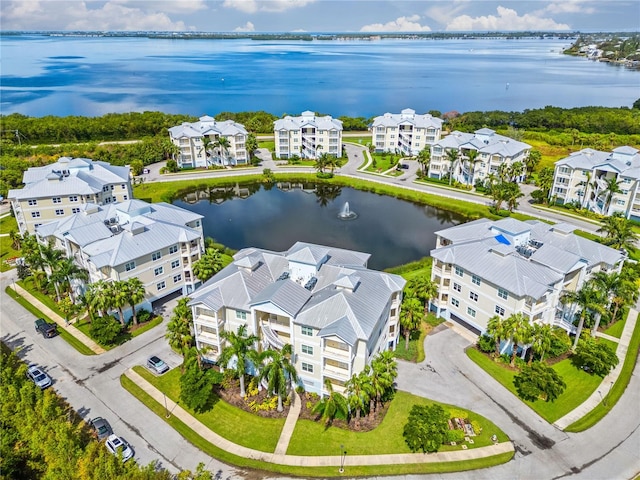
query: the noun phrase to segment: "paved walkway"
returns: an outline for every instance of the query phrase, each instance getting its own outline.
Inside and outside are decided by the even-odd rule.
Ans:
[[[607,375],[603,379],[598,389],[584,402],[575,409],[556,421],[554,425],[560,429],[564,429],[587,414],[602,402],[606,402],[608,396],[613,385],[618,379],[624,363],[630,341],[638,319],[638,310],[632,308],[629,312],[627,320],[619,341],[615,339],[618,343],[616,353],[620,361],[616,367]]]
[[[330,456],[302,456],[288,455],[279,452],[277,447],[275,453],[264,452],[248,448],[234,443],[213,432],[174,402],[167,398],[166,402],[167,408],[171,414],[178,418],[197,434],[214,445],[234,455],[270,463],[292,466],[313,467],[340,467],[343,461],[346,470],[349,466],[365,466],[449,462],[469,460],[488,457],[514,451],[514,447],[511,442],[504,442],[481,448],[426,454],[419,453],[411,454],[357,455],[350,455],[343,459],[340,455]],[[130,368],[124,374],[158,403],[163,405],[165,400],[164,394],[157,389],[134,371]]]
[[[297,422],[301,409],[301,400],[295,390],[292,395],[292,400],[288,414],[277,445],[275,451],[275,455],[285,455],[287,450]]]
[[[19,285],[13,282],[10,288],[25,299],[49,318],[57,323],[59,327],[65,330],[90,349],[97,354],[105,353],[106,350],[82,332],[72,325],[67,323],[62,317],[45,305]]]

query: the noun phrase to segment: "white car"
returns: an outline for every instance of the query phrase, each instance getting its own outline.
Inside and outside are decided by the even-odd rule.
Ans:
[[[37,365],[33,365],[28,368],[27,373],[27,377],[33,381],[38,388],[44,389],[52,385],[52,381],[50,377],[41,369]]]
[[[117,456],[119,451],[121,453],[123,462],[125,462],[133,457],[133,451],[129,445],[119,437],[115,434],[111,434],[107,439],[105,444],[109,452]]]

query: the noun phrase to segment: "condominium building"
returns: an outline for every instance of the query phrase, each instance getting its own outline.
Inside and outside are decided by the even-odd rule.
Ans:
[[[564,204],[573,203],[603,215],[610,215],[616,212],[622,212],[626,218],[640,221],[640,155],[637,149],[627,146],[614,148],[611,152],[598,151],[589,148],[578,151],[555,163],[554,182],[550,194],[551,200]]]
[[[428,114],[417,114],[411,109],[405,109],[399,114],[386,113],[375,118],[370,127],[372,134],[372,139],[376,152],[389,152],[396,153],[406,156],[415,156],[426,147],[430,147],[434,143],[440,140],[443,120]]]
[[[527,144],[496,133],[493,129],[483,128],[471,133],[454,131],[432,145],[431,150],[431,159],[428,172],[429,177],[441,179],[447,176],[451,172],[454,180],[469,185],[474,185],[478,182],[484,182],[492,175],[496,175],[502,165],[512,165],[516,162],[521,162],[524,166],[529,154],[531,146]],[[457,152],[457,159],[452,163],[447,154],[448,150]],[[478,151],[477,157],[474,162],[470,162],[469,151]],[[517,176],[517,181],[522,181],[527,173],[523,170],[521,174]]]
[[[315,159],[324,153],[337,157],[342,157],[342,122],[329,116],[317,116],[314,112],[306,111],[299,117],[286,116],[274,122],[275,154],[277,158],[286,159],[296,156],[303,159]]]
[[[438,316],[467,325],[480,332],[484,332],[491,317],[495,315],[506,317],[519,312],[527,316],[531,322],[552,324],[573,333],[572,311],[560,302],[563,291],[576,291],[597,271],[620,271],[626,257],[625,253],[573,234],[574,227],[566,223],[551,225],[535,220],[525,222],[508,218],[496,221],[481,219],[436,232],[437,241],[435,249],[430,252],[433,262],[431,279],[439,286],[439,295],[429,306]]]
[[[81,158],[60,157],[57,162],[41,167],[31,167],[23,173],[24,188],[9,190],[8,196],[15,214],[20,234],[33,233],[36,226],[52,220],[65,218],[79,212],[83,206],[89,203],[103,205],[125,201],[133,197],[130,179],[130,170],[128,166],[115,166],[105,162]]]
[[[298,372],[300,383],[307,391],[324,394],[324,379],[329,379],[336,391],[343,392],[347,381],[362,370],[378,352],[394,349],[398,341],[400,308],[405,280],[399,276],[367,269],[369,254],[299,242],[283,253],[253,248],[243,249],[234,256],[234,261],[198,289],[191,297],[197,348],[205,350],[208,360],[215,362],[225,345],[221,335],[223,331],[236,332],[239,326],[246,324],[248,333],[259,337],[258,349],[281,349],[286,344],[291,344],[294,352],[292,360]]]
[[[175,158],[180,168],[206,168],[212,166],[242,165],[248,163],[248,154],[246,149],[247,131],[243,125],[231,120],[223,121],[217,121],[211,116],[201,116],[199,121],[191,123],[186,122],[168,129],[171,141],[180,150]]]
[[[199,259],[204,248],[202,225],[202,216],[164,202],[151,204],[138,200],[129,200],[124,202],[102,206],[87,203],[81,207],[81,211],[67,218],[40,225],[35,230],[40,242],[53,242],[54,247],[62,250],[89,274],[88,282],[126,280],[133,277],[140,279],[145,286],[146,294],[142,306],[149,309],[152,302],[177,291],[189,295],[200,283],[193,273],[193,263]]]

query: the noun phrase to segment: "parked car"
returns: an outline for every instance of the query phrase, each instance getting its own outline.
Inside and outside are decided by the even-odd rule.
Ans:
[[[121,451],[123,463],[127,461],[133,457],[133,451],[129,445],[122,439],[114,434],[110,434],[105,443],[106,447],[110,453],[117,456],[119,451],[120,453]]]
[[[34,326],[35,326],[35,330],[43,335],[43,337],[48,338],[54,337],[57,333],[57,325],[46,322],[43,318],[40,318],[35,321]]]
[[[97,417],[89,421],[89,423],[95,432],[97,436],[98,440],[102,440],[108,437],[114,433],[108,421],[101,417]]]
[[[38,388],[44,389],[52,385],[52,380],[42,369],[35,365],[30,365],[27,371],[27,377],[33,381]]]
[[[147,361],[147,367],[151,370],[158,374],[163,374],[171,368],[162,360],[156,356],[151,356]]]

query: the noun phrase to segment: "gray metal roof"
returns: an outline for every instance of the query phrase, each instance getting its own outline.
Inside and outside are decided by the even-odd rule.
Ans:
[[[382,126],[389,127],[397,126],[403,124],[411,124],[418,128],[428,128],[441,129],[442,127],[443,120],[428,114],[416,114],[414,109],[403,109],[400,114],[385,113],[384,115],[375,117],[372,123],[372,127]]]
[[[524,151],[528,150],[532,147],[527,144],[496,133],[492,130],[488,129],[480,129],[473,134],[458,131],[454,131],[434,144],[434,146],[439,146],[446,150],[451,149],[459,150],[464,149],[476,150],[482,153],[486,153],[492,155],[500,155],[504,157],[513,157]]]
[[[251,299],[251,305],[256,305],[267,302],[272,303],[279,308],[284,311],[292,317],[295,317],[300,310],[310,297],[311,292],[292,280],[288,279],[271,283]]]
[[[555,167],[568,167],[575,170],[592,170],[596,169],[600,170],[613,172],[621,176],[636,179],[640,179],[640,155],[637,149],[627,146],[614,148],[611,153],[596,150],[589,148],[583,149],[555,162]]]
[[[320,330],[317,336],[324,337],[337,336],[347,344],[353,346],[357,343],[358,337],[349,318],[345,316],[338,319]]]
[[[330,116],[322,116],[318,117],[314,112],[308,111],[304,111],[301,116],[295,117],[287,116],[274,122],[274,130],[299,130],[304,126],[309,125],[321,130],[337,130],[341,131],[343,129],[341,121]]]
[[[215,118],[208,116],[202,116],[198,121],[193,123],[185,122],[180,125],[172,127],[168,129],[172,138],[200,138],[204,136],[215,135],[226,137],[238,135],[247,135],[247,131],[244,125],[231,120],[221,121],[216,121]]]

